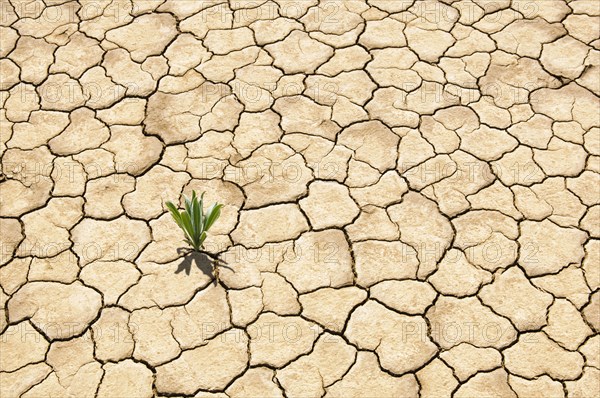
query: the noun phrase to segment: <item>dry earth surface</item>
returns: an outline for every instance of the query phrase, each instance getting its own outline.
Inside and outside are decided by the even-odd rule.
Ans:
[[[112,0],[1,0],[0,37],[1,256],[0,261],[0,397],[14,397],[418,397],[593,397],[600,389],[600,133],[599,125],[600,3],[596,0],[460,0],[424,1],[382,0]],[[163,204],[193,190],[206,191],[206,200],[225,203],[222,217],[211,231],[206,248],[209,255],[185,255],[182,237]]]

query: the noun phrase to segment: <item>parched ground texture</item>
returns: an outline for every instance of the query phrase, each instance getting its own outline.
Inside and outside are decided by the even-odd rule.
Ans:
[[[460,0],[424,1],[382,0],[115,0],[111,1],[1,0],[0,55],[1,246],[0,269],[0,397],[345,397],[595,397],[600,388],[600,3],[596,0]],[[206,201],[225,203],[222,216],[210,232],[205,254],[186,254],[182,236],[163,204],[193,190],[206,191]]]

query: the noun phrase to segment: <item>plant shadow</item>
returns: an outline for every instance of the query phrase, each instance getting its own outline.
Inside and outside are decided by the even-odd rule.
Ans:
[[[213,279],[216,283],[218,279],[218,266],[232,270],[232,268],[228,266],[221,260],[207,253],[203,252],[190,251],[188,248],[178,248],[178,253],[183,255],[182,260],[178,265],[178,269],[174,272],[177,274],[183,272],[190,276],[193,266],[194,266],[203,273]]]

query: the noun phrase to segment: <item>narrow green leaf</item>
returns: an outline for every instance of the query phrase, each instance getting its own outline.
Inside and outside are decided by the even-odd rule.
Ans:
[[[198,224],[200,227],[201,231],[205,231],[204,224],[205,214],[204,216],[203,203],[205,191],[200,196],[199,202],[200,214],[200,219]]]
[[[208,210],[207,212],[207,216],[204,222],[204,230],[207,231],[209,230],[216,220],[220,217],[221,209],[224,206],[215,202]]]
[[[185,198],[185,210],[190,217],[191,217],[193,213],[192,210],[192,203],[190,199],[186,195]],[[194,226],[194,222],[193,218],[190,218],[190,221],[192,225],[193,228]],[[193,232],[193,229],[192,230]]]
[[[199,202],[195,194],[195,191],[193,191],[192,205],[194,226],[195,230],[195,237],[200,237],[200,235],[202,228],[202,215]]]
[[[204,230],[200,236],[199,241],[199,246],[201,247],[203,245],[205,238],[206,240],[207,235],[205,231]]]
[[[171,202],[169,201],[165,203],[172,217],[179,227],[182,228],[181,216],[175,205]]]
[[[184,211],[181,212],[182,219],[182,223],[184,227],[184,231],[189,239],[193,242],[195,242],[193,231],[193,228],[191,222],[190,217],[188,213]]]

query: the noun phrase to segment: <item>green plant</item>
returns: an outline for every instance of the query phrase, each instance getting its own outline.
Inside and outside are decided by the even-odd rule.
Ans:
[[[219,217],[223,205],[216,203],[210,206],[206,212],[204,212],[203,205],[204,192],[199,198],[194,190],[190,199],[184,194],[185,210],[179,211],[175,205],[171,201],[166,202],[166,205],[176,223],[183,231],[185,235],[185,241],[194,248],[195,251],[200,251],[207,236],[207,232]]]

